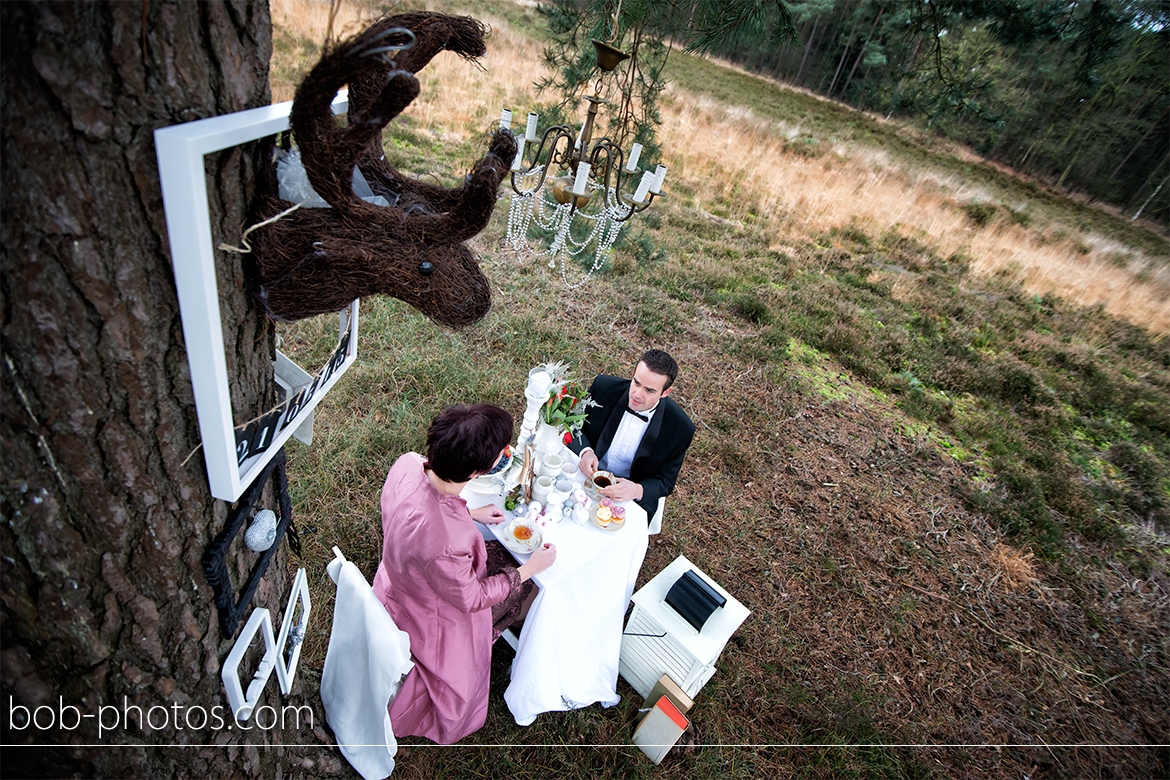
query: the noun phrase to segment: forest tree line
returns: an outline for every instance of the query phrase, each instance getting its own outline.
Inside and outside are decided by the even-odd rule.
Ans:
[[[1144,206],[1143,215],[1165,223],[1170,208],[1170,54],[1170,5],[1163,0],[976,0],[932,2],[906,0],[789,0],[786,4],[798,37],[778,46],[765,24],[711,51],[749,69],[886,117],[916,120],[983,155],[1058,188],[1079,191],[1118,206],[1131,216]]]
[[[553,75],[539,83],[573,106],[596,75],[590,37],[616,42],[634,56],[621,79],[622,107],[611,123],[620,135],[652,144],[665,60],[672,44],[721,57],[754,71],[885,117],[913,122],[1050,186],[1112,204],[1131,217],[1141,215],[1165,225],[1170,218],[1170,7],[1168,0],[553,0],[540,6],[555,38],[544,54]]]

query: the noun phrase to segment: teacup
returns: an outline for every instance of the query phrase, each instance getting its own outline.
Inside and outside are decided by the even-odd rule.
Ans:
[[[560,476],[563,460],[560,455],[554,453],[550,453],[543,456],[539,472],[540,475],[555,479]]]
[[[535,519],[527,518],[516,518],[510,523],[505,532],[517,548],[527,553],[533,552],[541,543],[541,533],[536,524]]]
[[[533,482],[532,491],[532,496],[533,500],[543,505],[547,503],[548,494],[553,490],[554,486],[553,479],[547,476],[540,476]]]
[[[586,494],[595,501],[599,500],[601,496],[601,489],[615,484],[615,477],[611,472],[599,470],[594,472],[593,476],[585,480],[584,486]]]
[[[599,490],[615,483],[615,477],[611,472],[599,470],[594,472],[591,481]]]

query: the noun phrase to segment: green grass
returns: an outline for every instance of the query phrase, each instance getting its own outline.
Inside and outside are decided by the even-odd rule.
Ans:
[[[316,609],[302,660],[304,685],[315,686],[328,641],[332,592],[322,572],[335,544],[371,579],[382,547],[378,498],[387,469],[401,453],[422,448],[426,427],[440,408],[461,401],[498,403],[520,418],[527,369],[544,360],[568,359],[582,376],[625,373],[646,346],[669,348],[683,365],[675,396],[699,425],[663,534],[648,553],[639,585],[681,553],[740,596],[754,613],[729,645],[693,713],[705,747],[653,766],[628,742],[640,701],[622,680],[618,707],[541,715],[530,728],[515,727],[502,700],[512,653],[496,648],[487,726],[464,742],[508,747],[438,747],[406,738],[399,759],[403,776],[710,778],[1016,777],[1038,765],[1050,776],[1075,776],[1085,754],[1054,751],[909,750],[888,745],[1044,741],[1164,742],[1167,623],[1155,589],[1134,579],[1165,582],[1170,562],[1170,340],[1059,299],[1031,296],[1003,278],[977,279],[963,256],[941,257],[910,237],[872,234],[857,226],[815,235],[781,251],[754,225],[713,221],[675,191],[628,227],[603,274],[572,292],[542,262],[516,257],[502,245],[506,201],[474,246],[493,289],[494,308],[482,322],[460,333],[444,331],[401,302],[383,298],[362,301],[359,358],[318,409],[313,447],[291,446],[289,477]],[[843,140],[964,167],[855,113],[687,58],[675,58],[678,82],[802,124],[806,154]],[[387,157],[405,170],[454,184],[484,147],[474,128],[460,145],[401,120],[386,134]],[[311,371],[334,349],[336,317],[279,326],[283,350]],[[1037,589],[1008,590],[987,557],[1001,541],[1039,556]],[[1120,774],[1148,775],[1166,767],[1154,754],[1132,749],[1109,754]],[[1075,223],[1086,207],[1053,199],[1051,219]],[[1151,246],[1109,216],[1092,213],[1137,249]],[[503,3],[492,13],[533,23],[531,10]],[[975,183],[1020,187],[977,168],[968,172]],[[1097,681],[1083,686],[1069,668],[1093,670]],[[1118,566],[1128,574],[1123,587],[1110,578]],[[1010,219],[998,205],[986,219]]]
[[[1166,533],[1170,444],[1163,412],[1170,407],[1169,344],[1100,314],[1027,295],[998,281],[979,282],[960,264],[864,235],[810,237],[809,247],[839,245],[804,268],[748,231],[721,227],[699,234],[685,209],[663,209],[659,227],[642,229],[665,256],[647,260],[633,241],[614,260],[615,271],[570,294],[543,264],[513,258],[501,248],[502,212],[477,244],[497,302],[485,320],[461,334],[441,330],[401,302],[376,298],[363,301],[359,360],[320,407],[313,448],[293,450],[290,468],[296,514],[317,527],[305,537],[308,565],[318,570],[336,543],[372,577],[382,541],[377,499],[385,472],[399,453],[420,449],[427,423],[443,406],[460,401],[495,401],[519,417],[527,368],[548,359],[569,359],[582,374],[623,373],[643,346],[660,344],[682,354],[679,399],[701,423],[661,550],[649,557],[641,581],[681,553],[717,577],[750,578],[735,561],[776,520],[768,504],[744,503],[744,484],[766,483],[805,454],[770,435],[775,420],[836,404],[860,406],[917,443],[906,468],[931,470],[935,451],[971,470],[961,497],[970,512],[985,514],[1018,545],[1058,560],[1070,556],[1069,535],[1117,552],[1135,572],[1166,572],[1168,556],[1129,543],[1132,525],[1148,515]],[[589,748],[628,742],[637,696],[622,682],[620,707],[541,716],[529,729],[516,729],[501,701],[511,652],[497,649],[488,726],[470,739],[473,743],[564,745],[559,748],[513,748],[491,758],[492,771],[510,776],[749,777],[790,773],[800,777],[932,777],[932,768],[913,752],[883,748],[754,749],[709,747],[654,770],[633,748]],[[732,644],[720,665],[719,686],[704,688],[695,715],[707,744],[873,744],[954,741],[953,731],[881,718],[884,693],[846,677],[802,705],[808,678],[768,663],[787,641],[804,646],[800,625],[793,634],[752,627],[763,659]],[[882,609],[837,546],[821,546],[789,575],[817,592],[825,610],[860,604]],[[464,776],[481,771],[484,749],[444,750],[406,739],[405,761],[423,762],[427,776]],[[285,347],[307,366],[324,360],[333,346],[334,317],[285,327]],[[907,572],[948,566],[928,545],[907,537],[901,556]],[[915,635],[919,598],[912,595],[892,611],[892,634],[907,642]],[[304,663],[320,665],[329,623],[317,622]],[[694,533],[696,519],[737,530],[721,545]],[[743,686],[767,682],[752,710],[772,714],[754,721],[743,708]],[[893,299],[888,274],[914,278],[911,301]],[[832,515],[893,497],[833,498]],[[768,602],[748,600],[759,621],[773,620]],[[787,534],[774,538],[779,550],[793,543]],[[874,443],[874,452],[859,457],[890,457]],[[893,263],[917,270],[884,271]],[[768,402],[757,392],[775,386]],[[783,397],[786,408],[765,405]]]
[[[967,446],[990,452],[1004,493],[971,499],[1024,541],[1038,543],[1047,555],[1059,555],[1065,534],[1085,532],[1108,538],[1122,515],[1132,511],[1170,528],[1170,505],[1166,500],[1170,458],[1166,409],[1170,409],[1170,344],[1091,309],[1076,309],[1054,298],[1034,298],[1008,284],[972,278],[961,258],[941,258],[904,239],[866,235],[858,229],[808,239],[809,264],[802,268],[766,250],[758,234],[725,226],[694,236],[700,225],[684,215],[668,214],[652,237],[672,258],[664,264],[642,264],[637,279],[677,297],[701,300],[758,329],[754,342],[782,340],[781,333],[829,356],[873,388],[894,393],[906,414],[933,424]],[[1125,459],[1125,473],[1078,469],[1075,463],[1112,461]],[[783,355],[758,347],[743,353],[773,360]],[[1100,431],[1095,446],[1074,430]],[[893,282],[902,284],[902,300],[892,297]],[[670,242],[685,243],[692,251],[670,250]],[[834,398],[814,382],[811,390]],[[956,399],[964,399],[961,413],[956,413]],[[1116,441],[1121,449],[1106,457]]]

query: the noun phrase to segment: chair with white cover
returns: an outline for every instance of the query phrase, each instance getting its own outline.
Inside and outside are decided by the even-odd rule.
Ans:
[[[648,534],[652,535],[656,535],[660,533],[664,514],[665,496],[659,499],[656,511],[649,522],[648,529]]]
[[[397,747],[387,707],[402,685],[403,678],[413,668],[408,635],[399,629],[358,568],[334,546],[335,557],[326,567],[337,588],[331,635],[320,686],[320,691],[326,717],[343,755],[365,780],[382,780],[393,772]]]

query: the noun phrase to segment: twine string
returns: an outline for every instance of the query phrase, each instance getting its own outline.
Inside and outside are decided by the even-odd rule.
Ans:
[[[244,422],[233,426],[233,431],[239,431],[244,429],[248,426],[265,418],[274,412],[281,410],[289,404],[297,395],[291,395],[275,406]],[[190,459],[203,447],[202,440],[182,462],[180,465],[185,466]],[[327,361],[326,365],[321,367],[312,378],[315,380],[321,376],[329,363]],[[311,381],[305,384],[311,385]],[[350,332],[348,328],[346,333]],[[340,338],[344,339],[344,335]]]
[[[247,239],[248,235],[256,229],[273,223],[279,220],[285,216],[300,208],[307,200],[300,202],[268,219],[248,227],[241,236],[241,242],[244,248],[232,246],[228,244],[220,244],[218,249],[242,254],[251,253],[252,249]]]

